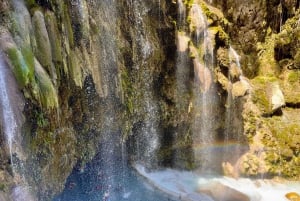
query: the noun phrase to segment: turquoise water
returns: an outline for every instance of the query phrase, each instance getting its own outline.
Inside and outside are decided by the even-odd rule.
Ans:
[[[92,163],[87,165],[83,172],[81,172],[77,169],[75,169],[66,182],[65,189],[61,194],[54,199],[54,201],[178,201],[169,197],[163,193],[149,185],[145,180],[145,179],[138,175],[132,167],[125,165],[119,160],[114,161],[109,169],[104,169],[103,164],[104,161],[96,158]],[[104,167],[108,167],[105,164]]]

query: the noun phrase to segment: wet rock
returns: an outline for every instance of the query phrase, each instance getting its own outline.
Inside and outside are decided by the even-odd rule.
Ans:
[[[194,66],[195,74],[197,78],[197,79],[200,83],[200,86],[203,91],[206,92],[208,91],[212,83],[212,76],[210,70],[206,67],[201,64],[197,59],[195,59],[193,60]]]
[[[13,201],[8,197],[9,196],[4,193],[4,192],[0,192],[0,201]]]
[[[37,201],[37,200],[31,193],[28,187],[18,186],[14,188],[13,188],[11,196],[11,199],[14,201]]]
[[[45,20],[48,34],[51,47],[52,59],[54,63],[58,64],[62,64],[63,60],[62,55],[62,50],[61,45],[62,47],[61,41],[61,37],[59,33],[57,21],[55,16],[53,12],[47,11],[45,14]]]
[[[189,15],[191,20],[190,25],[190,32],[195,33],[197,35],[198,35],[203,32],[206,27],[207,27],[206,20],[204,17],[205,15],[202,14],[202,10],[198,4],[193,4],[190,11],[190,15]]]
[[[51,77],[51,79],[55,82],[57,78],[56,71],[52,62],[52,53],[51,46],[47,30],[46,28],[44,16],[42,12],[38,10],[36,10],[32,18],[33,25],[35,36],[36,41],[36,45],[34,48],[34,52],[36,56],[36,57],[40,63],[47,71]]]
[[[21,47],[30,47],[32,34],[32,27],[31,18],[29,12],[24,4],[24,2],[22,1],[13,0],[12,2],[13,8],[14,6],[13,19],[14,23],[15,23],[13,28],[15,32],[13,36],[14,36],[14,39],[17,45]]]
[[[240,68],[235,64],[237,63],[232,63],[231,62],[229,71],[230,79],[233,83],[234,82],[238,81],[241,75],[241,71]]]
[[[250,201],[250,200],[250,198],[245,194],[234,189],[219,182],[212,182],[206,186],[200,187],[200,190],[199,188],[198,192],[206,194],[210,196],[215,200],[230,201]],[[251,200],[251,201],[255,201],[253,200]]]
[[[38,87],[37,95],[38,93],[38,99],[42,105],[46,108],[54,108],[58,107],[58,96],[53,84],[49,76],[37,60],[35,60],[35,75]]]

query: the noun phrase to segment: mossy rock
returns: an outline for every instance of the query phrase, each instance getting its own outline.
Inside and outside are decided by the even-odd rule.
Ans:
[[[294,57],[294,68],[299,69],[300,69],[300,50],[298,50]]]
[[[300,103],[300,71],[295,69],[293,70],[284,70],[284,71],[281,76],[281,84],[282,88],[285,98],[285,100],[288,105],[296,105]]]
[[[74,46],[74,35],[71,21],[69,13],[67,4],[64,4],[64,11],[62,19],[63,19],[64,30],[67,38],[68,40],[69,45],[72,49]]]
[[[58,97],[57,92],[48,74],[47,73],[39,63],[36,59],[35,61],[35,76],[37,84],[39,100],[41,104],[44,108],[57,108],[58,106]]]
[[[51,46],[46,26],[43,13],[39,10],[35,10],[32,20],[33,24],[36,42],[36,47],[34,47],[34,50],[36,57],[40,63],[47,71],[50,75],[53,81],[55,82],[57,77],[55,68],[54,67],[52,61],[52,53]]]
[[[70,7],[72,12],[71,16],[73,28],[73,30],[75,30],[75,41],[78,42],[81,40],[85,41],[83,42],[88,42],[89,40],[90,27],[89,24],[89,17],[88,8],[87,4],[85,0],[78,0],[76,4],[71,4]],[[75,27],[77,28],[74,29],[74,26]]]
[[[60,33],[59,33],[57,21],[55,16],[53,12],[47,11],[45,14],[45,18],[46,26],[48,33],[49,38],[51,46],[52,58],[53,62],[57,64],[62,64],[63,60],[62,55],[62,50],[61,46],[62,46],[61,42]]]
[[[300,177],[300,172],[299,168],[294,167],[299,167],[300,161],[300,147],[299,149],[300,141],[300,118],[294,118],[291,122],[282,118],[284,117],[273,116],[272,118],[268,118],[263,121],[269,130],[269,134],[263,137],[263,142],[265,146],[266,154],[267,154],[266,161],[271,168],[270,169],[269,173],[275,175],[280,174],[285,177],[293,179],[296,179]],[[285,110],[284,112],[288,118],[291,118],[299,113],[289,110]]]
[[[78,60],[77,55],[80,55],[80,51],[78,50],[74,51],[76,52],[72,51],[71,51],[69,56],[68,57],[68,71],[72,79],[76,85],[77,86],[82,87],[82,75],[80,63],[79,58]]]
[[[275,45],[276,35],[274,34],[269,30],[268,36],[266,38],[264,43],[257,43],[257,49],[259,57],[259,75],[264,76],[278,76],[280,73],[280,69],[279,65],[275,59]]]
[[[251,81],[252,85],[253,83],[252,100],[254,104],[256,104],[260,111],[264,114],[270,114],[272,111],[272,107],[270,98],[268,93],[269,91],[268,90],[272,84],[273,83],[278,82],[278,79],[275,77],[259,76],[252,80]]]
[[[19,50],[15,47],[11,47],[6,50],[6,52],[11,63],[13,68],[13,72],[15,76],[19,86],[21,89],[28,85],[33,78],[34,70],[32,66],[32,62],[33,58],[32,52],[28,49],[23,49],[23,51],[25,55],[25,58],[22,54],[20,50]]]

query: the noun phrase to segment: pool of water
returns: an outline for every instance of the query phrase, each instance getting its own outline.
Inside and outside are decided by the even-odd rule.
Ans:
[[[104,170],[101,165],[93,164],[88,164],[84,171],[74,170],[67,180],[64,191],[58,196],[53,201],[179,201],[167,195],[152,186],[131,167],[126,165],[125,167],[120,163],[118,169],[114,166],[108,170]]]

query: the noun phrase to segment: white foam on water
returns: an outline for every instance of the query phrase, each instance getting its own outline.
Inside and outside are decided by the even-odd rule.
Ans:
[[[250,201],[287,201],[284,195],[290,192],[295,192],[300,193],[300,182],[278,182],[271,180],[253,180],[246,178],[241,178],[237,179],[226,177],[220,176],[212,177],[208,177],[199,175],[192,172],[184,171],[180,171],[171,169],[167,169],[158,171],[149,172],[141,165],[136,164],[135,168],[139,174],[146,178],[152,185],[166,193],[174,197],[179,198],[183,200],[196,201],[209,201],[214,200],[209,197],[205,195],[201,194],[197,192],[201,187],[204,187],[216,182],[220,183],[225,186],[229,187],[246,195],[250,198]]]

